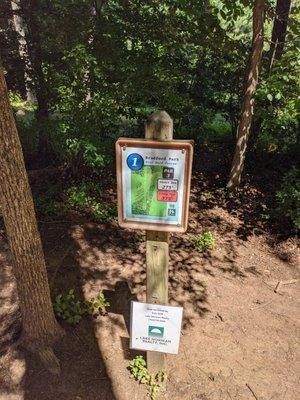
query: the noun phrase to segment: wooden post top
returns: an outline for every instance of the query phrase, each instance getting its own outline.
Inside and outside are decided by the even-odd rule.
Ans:
[[[172,140],[173,136],[173,121],[169,114],[165,111],[156,111],[150,115],[147,119],[145,126],[145,138],[148,139],[165,141]]]

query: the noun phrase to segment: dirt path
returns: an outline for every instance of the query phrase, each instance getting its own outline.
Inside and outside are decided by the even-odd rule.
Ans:
[[[172,235],[169,287],[170,304],[184,306],[184,320],[179,355],[168,357],[168,378],[167,391],[160,398],[175,400],[298,400],[300,388],[298,380],[300,370],[299,343],[299,266],[296,247],[293,264],[281,260],[276,254],[276,246],[269,244],[274,240],[249,218],[251,211],[246,209],[241,213],[215,205],[199,210],[199,202],[192,201],[190,226],[187,235]],[[66,327],[67,335],[57,349],[62,365],[62,376],[56,378],[43,371],[38,361],[10,346],[19,332],[19,318],[14,284],[4,239],[1,248],[1,321],[3,353],[0,363],[0,400],[7,400],[99,400],[146,399],[146,390],[130,380],[126,366],[135,353],[128,349],[129,307],[131,299],[145,300],[146,281],[145,266],[145,249],[143,233],[120,230],[115,222],[104,224],[78,222],[74,223],[41,224],[41,229],[47,261],[50,282],[57,291],[65,291],[74,287],[78,294],[86,298],[94,297],[102,289],[111,303],[108,315],[93,319],[84,319],[76,328]],[[190,243],[189,235],[209,230],[215,234],[217,248],[208,254],[199,254]],[[279,293],[273,292],[277,282],[298,279],[296,283],[283,286]]]
[[[241,220],[216,207],[206,213],[205,218],[211,221],[219,220],[215,230],[217,249],[206,256],[197,253],[189,243],[188,236],[173,236],[171,243],[171,251],[169,296],[171,304],[184,306],[184,324],[179,355],[168,357],[169,384],[165,399],[192,400],[201,399],[216,400],[235,399],[244,400],[256,397],[261,400],[277,399],[295,400],[299,398],[299,349],[297,345],[299,337],[299,281],[294,284],[283,286],[280,293],[273,292],[277,282],[299,278],[297,265],[292,266],[278,258],[263,236],[249,236],[247,240],[237,239],[236,231],[241,228]],[[112,304],[111,311],[107,317],[101,317],[95,325],[101,352],[114,357],[107,359],[108,370],[113,382],[117,383],[114,390],[118,399],[139,399],[142,394],[134,392],[126,370],[129,360],[133,355],[128,349],[129,303],[131,299],[145,300],[144,244],[138,241],[137,234],[119,230],[115,227],[106,227],[89,224],[75,227],[72,236],[79,246],[79,261],[84,279],[84,293],[87,298],[104,289]],[[194,220],[194,233],[201,229]]]

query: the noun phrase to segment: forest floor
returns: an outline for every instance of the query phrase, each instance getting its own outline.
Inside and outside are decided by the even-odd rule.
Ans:
[[[299,314],[299,243],[296,238],[283,239],[266,227],[260,216],[264,208],[264,192],[252,184],[246,185],[241,194],[228,199],[212,182],[220,179],[218,175],[210,175],[209,180],[203,171],[194,174],[192,187],[189,228],[187,234],[173,234],[170,241],[169,286],[170,304],[184,306],[184,317],[179,354],[167,356],[167,385],[159,399],[187,400],[298,400],[300,391],[299,379],[300,367],[299,340],[300,335]],[[93,297],[103,290],[111,304],[107,315],[83,318],[75,328],[63,324],[66,334],[62,342],[57,345],[56,352],[61,361],[62,371],[60,376],[52,376],[43,369],[39,361],[23,350],[14,347],[14,343],[20,331],[20,318],[9,253],[4,234],[0,238],[0,344],[0,400],[138,400],[147,398],[146,388],[131,380],[127,368],[129,361],[137,353],[129,349],[129,316],[131,300],[145,301],[146,282],[145,263],[145,245],[143,232],[120,229],[115,221],[102,224],[91,222],[80,216],[72,215],[62,221],[39,221],[44,246],[51,289],[61,293],[73,288],[81,298]],[[200,254],[190,242],[190,236],[209,230],[214,233],[217,248]],[[292,281],[274,292],[279,281]]]

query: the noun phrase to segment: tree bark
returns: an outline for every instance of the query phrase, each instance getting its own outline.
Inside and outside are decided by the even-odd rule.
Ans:
[[[262,54],[264,38],[263,35],[263,29],[265,10],[265,0],[255,0],[253,8],[253,30],[252,47],[250,55],[248,59],[248,64],[246,69],[242,108],[237,131],[237,140],[227,188],[234,189],[240,185],[245,159],[245,154],[248,142],[254,107],[254,96],[258,82],[259,70]]]
[[[26,33],[27,29],[21,10],[21,5],[20,7],[21,0],[11,0],[11,5],[13,16],[13,20],[15,31],[17,35],[20,59],[22,60],[24,67],[24,84],[26,92],[26,98],[28,102],[32,103],[36,103],[36,98],[34,93],[33,88],[32,80],[30,76],[30,72],[32,68],[30,59],[28,54],[28,50],[26,37]]]
[[[33,79],[37,102],[36,118],[39,123],[38,130],[38,152],[41,159],[45,160],[50,153],[50,142],[48,133],[45,129],[45,121],[48,117],[49,113],[48,108],[48,91],[43,70],[43,55],[41,43],[41,30],[39,18],[40,8],[40,0],[20,0],[21,7],[27,29],[28,44],[27,42],[29,56],[32,68],[32,79]]]
[[[25,168],[22,150],[9,101],[3,69],[0,65],[0,157],[1,161],[0,176],[0,202],[9,243],[13,259],[14,274],[16,278],[22,321],[22,331],[21,344],[30,350],[38,353],[48,369],[56,374],[59,370],[59,364],[51,348],[55,342],[62,336],[62,331],[55,318],[52,306],[42,245],[37,225],[32,196]]]
[[[274,20],[270,50],[269,63],[269,71],[271,71],[274,61],[280,59],[282,56],[285,44],[285,40],[286,36],[288,21],[291,5],[291,0],[277,0],[276,8],[276,12]]]

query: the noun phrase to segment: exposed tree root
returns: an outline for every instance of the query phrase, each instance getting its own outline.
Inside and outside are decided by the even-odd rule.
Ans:
[[[51,347],[47,346],[49,347],[45,347],[38,349],[37,353],[42,363],[47,370],[53,374],[58,375],[59,375],[61,371],[59,359],[56,357]]]

